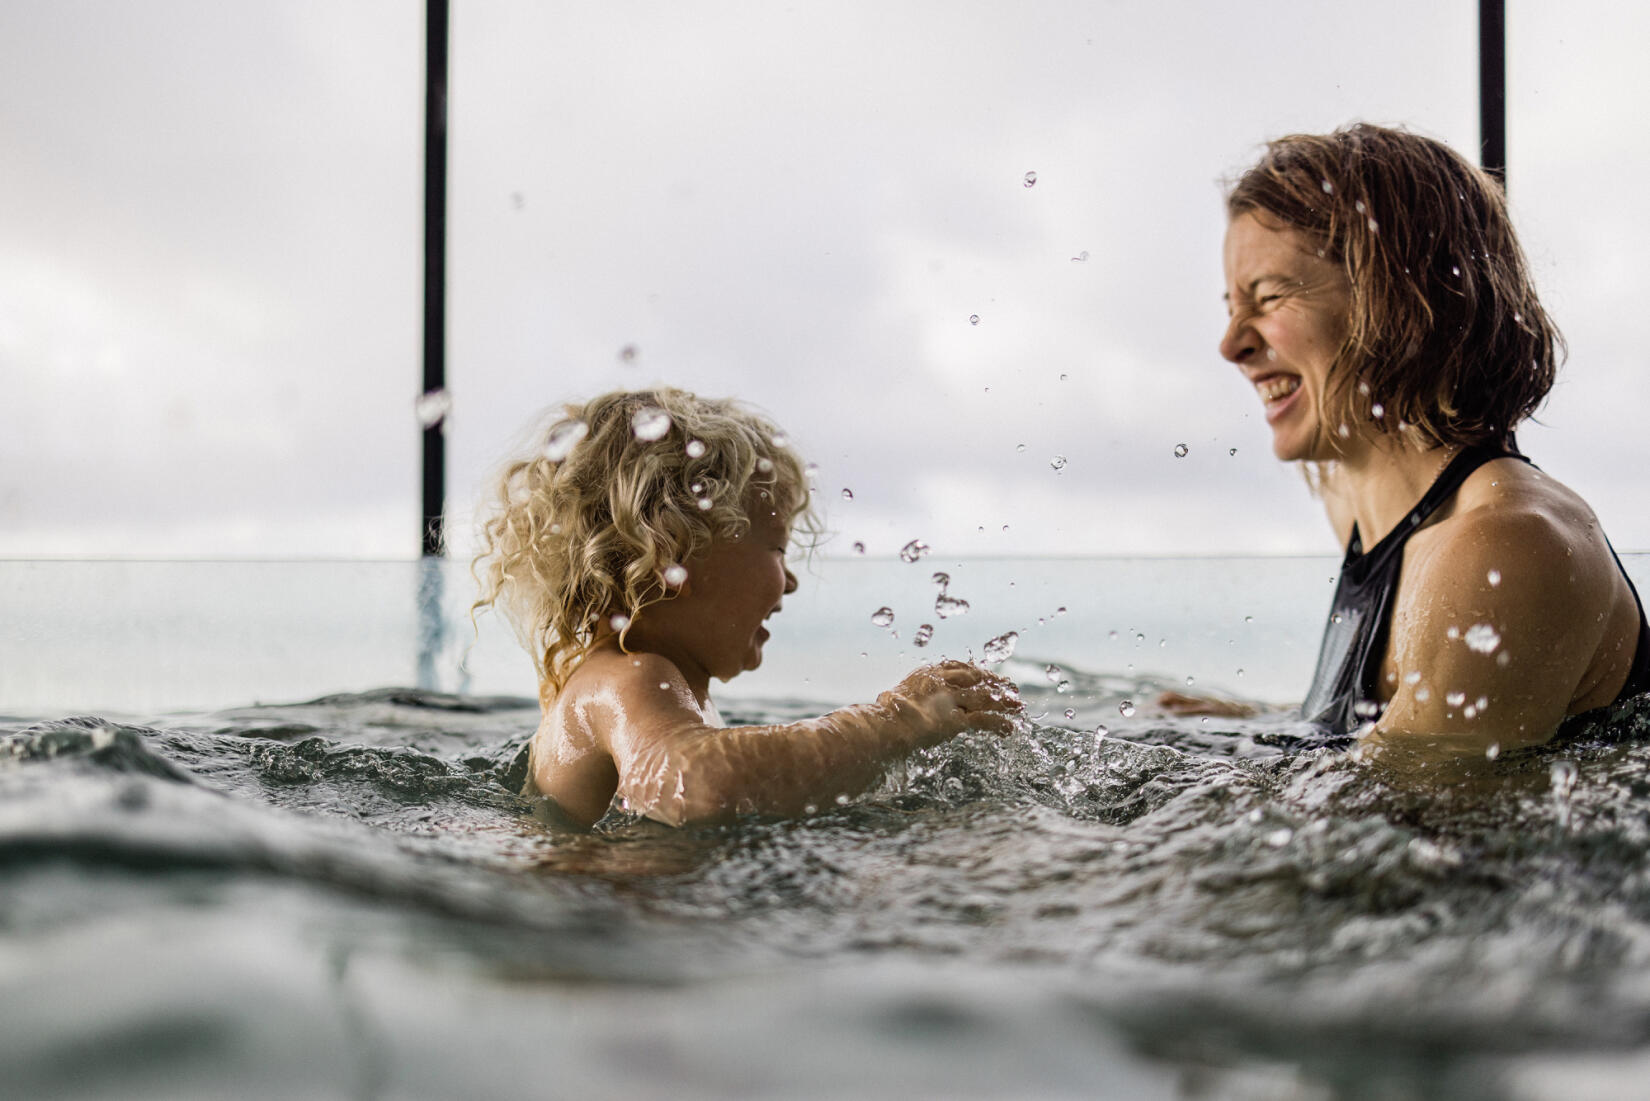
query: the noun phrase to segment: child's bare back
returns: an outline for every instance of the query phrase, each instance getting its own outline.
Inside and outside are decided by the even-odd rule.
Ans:
[[[801,462],[772,425],[730,402],[711,402],[673,389],[599,397],[548,429],[543,453],[511,465],[500,484],[501,507],[484,529],[485,603],[502,603],[538,659],[544,716],[532,745],[527,791],[547,797],[567,820],[588,827],[613,803],[670,824],[720,820],[744,813],[796,815],[872,785],[892,759],[971,729],[1008,733],[1020,708],[1012,684],[976,666],[954,661],[920,668],[873,703],[843,708],[816,719],[772,726],[724,728],[709,695],[710,679],[730,679],[761,664],[767,622],[798,583],[785,564],[795,522],[816,533]]]

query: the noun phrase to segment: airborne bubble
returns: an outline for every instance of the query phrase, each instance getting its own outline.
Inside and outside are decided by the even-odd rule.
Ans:
[[[443,387],[423,392],[415,401],[415,414],[421,427],[427,429],[433,428],[443,423],[452,409],[452,398]]]
[[[560,462],[570,454],[576,444],[588,434],[590,428],[584,421],[575,419],[558,424],[550,430],[542,453],[544,458],[554,462]]]
[[[999,664],[1012,656],[1018,641],[1018,633],[1014,631],[1009,631],[987,641],[982,648],[982,660],[989,664]]]
[[[671,417],[665,411],[654,406],[644,406],[633,415],[631,423],[633,434],[637,439],[645,441],[657,441],[668,433],[672,424]]]

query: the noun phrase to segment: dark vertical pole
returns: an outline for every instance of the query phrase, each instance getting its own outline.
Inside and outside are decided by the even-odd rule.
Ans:
[[[445,390],[445,283],[448,0],[426,0],[426,80],[425,139],[423,391],[426,395]],[[443,520],[445,488],[444,417],[436,416],[423,429],[421,555],[440,556],[445,550]]]
[[[1505,93],[1505,21],[1504,0],[1479,0],[1479,71],[1481,166],[1499,178],[1506,187]]]
[[[445,286],[448,0],[426,0],[426,84],[425,127],[423,390],[419,416],[423,424],[421,550],[418,579],[418,687],[431,692],[438,687],[440,656],[444,647],[443,584],[445,468],[444,442],[445,398]]]

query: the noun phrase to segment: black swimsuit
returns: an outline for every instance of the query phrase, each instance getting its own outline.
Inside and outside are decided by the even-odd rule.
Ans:
[[[1453,458],[1411,512],[1367,554],[1363,552],[1360,535],[1355,526],[1347,549],[1323,638],[1313,680],[1302,708],[1303,717],[1343,735],[1380,714],[1377,678],[1386,647],[1393,604],[1400,576],[1404,545],[1415,530],[1457,491],[1466,478],[1482,464],[1505,456],[1530,461],[1509,446],[1482,445],[1465,449]],[[1633,664],[1618,700],[1650,690],[1650,627],[1633,583],[1622,570],[1639,608],[1639,632]]]

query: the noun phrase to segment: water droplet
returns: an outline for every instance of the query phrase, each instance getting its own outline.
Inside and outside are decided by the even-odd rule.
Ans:
[[[575,419],[557,424],[550,430],[542,453],[543,457],[553,462],[560,462],[570,454],[576,444],[588,434],[590,428],[584,421]]]
[[[1067,613],[1067,609],[1065,606],[1058,606],[1055,611],[1055,616],[1061,616]]]
[[[708,450],[706,444],[699,440],[695,439],[690,441],[686,444],[685,451],[690,458],[698,458],[704,456]]]
[[[711,498],[707,497],[700,497],[697,501],[697,507],[702,511],[709,511],[713,506],[713,502]]]
[[[669,690],[669,686],[668,682],[659,682],[659,688],[662,690]]]
[[[1371,405],[1371,415],[1373,419],[1379,420],[1384,418],[1384,406],[1378,402]]]
[[[1239,450],[1235,447],[1231,447],[1228,452],[1229,456],[1235,457]]]
[[[1021,443],[1016,446],[1016,453],[1024,453],[1027,449],[1025,444]]]
[[[1044,667],[1044,674],[1051,683],[1056,683],[1064,677],[1063,670],[1057,665],[1053,664],[1049,664]]]
[[[913,539],[902,547],[899,553],[901,560],[908,563],[914,563],[930,552],[931,546],[917,539]]]
[[[1173,452],[1176,458],[1185,458],[1189,452],[1188,446],[1184,443],[1179,443],[1174,447]]]
[[[1372,232],[1379,232],[1379,226],[1377,220],[1373,218],[1368,218],[1367,223],[1368,229]]]
[[[1252,624],[1254,620],[1253,615],[1244,615],[1244,622],[1247,624]]]
[[[1493,741],[1485,748],[1485,755],[1488,760],[1494,761],[1499,757],[1501,750],[1499,743]]]
[[[849,796],[845,793],[840,793],[835,798],[836,805],[845,806],[849,803]]]
[[[610,617],[609,623],[612,629],[621,632],[627,628],[631,621],[629,617],[622,614],[615,614]]]
[[[681,564],[672,563],[663,570],[663,579],[667,586],[674,588],[681,586],[687,580],[687,572]]]
[[[866,552],[866,545],[862,542],[857,541],[852,544],[852,552],[856,555],[864,555]]]
[[[1067,459],[1062,455],[1056,455],[1050,461],[1051,468],[1058,472],[1063,470],[1067,464]]]
[[[844,487],[841,492],[841,497],[845,500],[854,500],[854,494],[850,488]]]
[[[982,660],[988,664],[998,664],[1013,656],[1018,640],[1018,633],[1014,631],[1009,631],[987,641],[982,648]]]
[[[422,393],[415,401],[415,414],[421,427],[427,429],[433,428],[442,423],[451,411],[451,397],[445,389],[439,388]]]
[[[1070,258],[1074,262],[1086,262],[1089,258],[1089,252],[1085,250]]]
[[[1029,171],[1025,173],[1023,180],[1023,186],[1026,188],[1032,188],[1037,182],[1037,173],[1034,171]]]
[[[1460,707],[1464,703],[1466,698],[1463,692],[1457,691],[1446,692],[1445,699],[1446,705],[1452,708]]]
[[[1421,674],[1419,670],[1412,670],[1404,676],[1404,682],[1408,685],[1413,685],[1418,684],[1421,679]]]
[[[969,318],[969,323],[976,326],[980,323],[980,318],[978,314],[972,314]]]
[[[1354,205],[1355,209],[1358,213],[1365,213],[1366,207],[1362,200],[1357,200]]]
[[[969,603],[965,600],[953,598],[943,592],[936,598],[934,609],[937,616],[942,619],[949,618],[966,614],[970,609]]]
[[[1377,701],[1360,699],[1354,703],[1353,712],[1355,716],[1364,719],[1370,719],[1380,716],[1383,706]]]
[[[1110,732],[1108,727],[1103,723],[1096,726],[1094,733],[1095,733],[1097,741],[1104,739]]]
[[[756,465],[759,472],[766,473],[771,473],[774,469],[774,463],[769,459],[765,457],[761,457],[757,459]]]
[[[1265,839],[1269,847],[1280,848],[1289,844],[1294,835],[1292,829],[1285,827],[1270,832]]]
[[[1119,703],[1118,708],[1120,715],[1125,718],[1132,718],[1136,712],[1135,704],[1131,701],[1126,699]]]
[[[1490,569],[1487,574],[1487,578],[1488,584],[1492,587],[1498,587],[1503,577],[1498,569]]]
[[[1460,275],[1460,270],[1458,266],[1452,266],[1452,275],[1459,277]]]
[[[918,647],[925,647],[930,642],[933,632],[933,626],[929,624],[923,624],[918,627],[913,636],[913,644]]]
[[[633,415],[631,423],[634,436],[642,441],[657,441],[669,432],[672,422],[668,412],[653,406],[644,406]]]
[[[892,609],[886,606],[877,609],[871,616],[871,622],[878,627],[888,627],[895,621],[895,615]]]
[[[1465,634],[1464,639],[1468,648],[1476,652],[1488,654],[1493,652],[1499,647],[1501,640],[1499,634],[1490,623],[1478,623],[1469,628]]]
[[[1417,702],[1427,702],[1431,697],[1431,691],[1427,686],[1421,685],[1416,688],[1413,694],[1414,698]]]
[[[1457,625],[1450,625],[1446,631],[1446,637],[1452,641],[1460,638],[1460,631]]]
[[[1333,184],[1327,179],[1322,179],[1321,184],[1322,190],[1327,194],[1333,193]]]
[[[931,575],[931,583],[935,584],[943,588],[947,586],[950,582],[950,578],[948,574],[942,571],[937,571]]]

